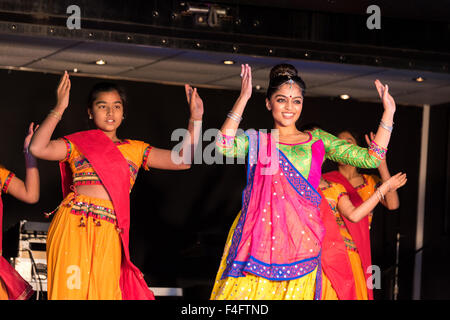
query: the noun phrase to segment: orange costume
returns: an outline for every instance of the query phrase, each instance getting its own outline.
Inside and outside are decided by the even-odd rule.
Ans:
[[[329,186],[321,189],[329,204],[339,227],[340,233],[345,244],[353,273],[356,291],[357,300],[368,300],[368,292],[366,283],[366,279],[358,250],[352,237],[342,217],[337,208],[340,199],[344,196],[348,196],[346,189],[341,184],[328,181]],[[364,202],[373,194],[380,183],[380,177],[373,175],[367,175],[363,175],[364,182],[362,185],[355,187],[359,196]],[[337,300],[338,298],[335,291],[328,278],[324,274],[323,279],[323,300]],[[372,211],[368,216],[369,226],[372,220]]]
[[[81,185],[91,184],[104,185],[89,161],[80,151],[76,144],[64,137],[67,148],[67,154],[62,163],[66,162],[70,166],[73,183],[71,187],[72,192],[68,193],[58,208],[49,228],[47,244],[48,274],[48,299],[93,300],[119,300],[124,298],[120,283],[124,260],[124,248],[121,242],[121,230],[118,224],[115,208],[112,201],[77,194],[74,187]],[[130,192],[141,166],[148,171],[147,161],[151,147],[144,142],[126,139],[115,145],[128,163],[130,180]]]

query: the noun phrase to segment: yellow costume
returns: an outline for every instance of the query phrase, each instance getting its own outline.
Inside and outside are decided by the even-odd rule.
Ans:
[[[116,218],[112,201],[94,198],[72,192],[61,203],[49,227],[47,245],[48,273],[48,298],[54,300],[58,299],[83,300],[87,299],[116,300],[121,299],[121,292],[119,284],[122,255],[121,241],[116,226]],[[73,186],[89,184],[103,184],[88,161],[80,152],[74,144],[64,138],[67,146],[67,157],[62,161],[68,161],[73,175]],[[116,145],[129,164],[130,172],[130,192],[141,166],[148,171],[147,160],[151,147],[144,142],[133,140],[124,140]]]

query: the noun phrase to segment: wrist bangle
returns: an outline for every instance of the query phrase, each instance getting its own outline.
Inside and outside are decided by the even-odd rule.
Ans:
[[[229,118],[239,123],[241,122],[243,118],[241,116],[236,113],[232,111],[230,111],[227,116]]]
[[[384,196],[382,192],[381,192],[379,188],[377,188],[376,193],[379,200],[381,203],[381,199],[383,199],[384,201]]]
[[[58,119],[59,122],[62,118],[62,114],[61,114],[53,109],[51,111],[50,109],[49,115],[50,115]]]
[[[378,188],[377,191],[375,193],[379,201],[380,202],[381,202],[381,198],[378,192]]]
[[[386,125],[381,119],[380,124],[380,126],[386,130],[390,132],[394,131],[393,130],[393,126],[390,126]]]

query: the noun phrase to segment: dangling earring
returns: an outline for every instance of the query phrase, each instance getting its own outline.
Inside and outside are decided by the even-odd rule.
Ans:
[[[92,115],[89,115],[89,119],[92,120],[93,119]]]

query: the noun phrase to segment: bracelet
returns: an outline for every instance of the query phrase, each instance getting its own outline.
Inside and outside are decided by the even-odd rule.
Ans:
[[[62,118],[62,115],[53,109],[51,111],[50,109],[49,115],[50,115],[58,119],[59,122]]]
[[[229,118],[239,123],[241,122],[243,118],[241,116],[234,112],[230,111],[227,116]]]
[[[189,122],[194,122],[192,123],[198,122],[202,122],[202,120],[196,120],[191,118],[190,117]]]
[[[381,203],[381,199],[385,200],[383,199],[385,199],[383,193],[379,190],[381,189],[377,188],[376,193],[379,200]]]
[[[393,130],[393,126],[390,126],[386,125],[381,119],[380,124],[380,126],[390,132],[394,131]]]
[[[380,193],[376,192],[375,193],[379,201],[380,203],[381,201],[381,199],[379,194]],[[378,189],[376,190],[378,191]]]
[[[376,142],[372,140],[369,146],[369,154],[375,157],[380,160],[384,160],[386,156],[387,150],[387,148],[382,147],[377,144],[376,143]]]

